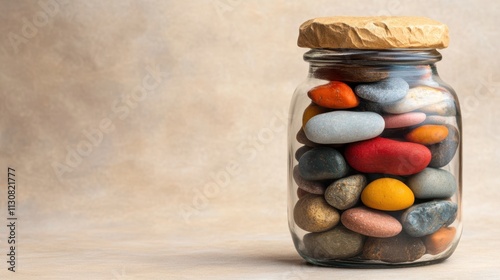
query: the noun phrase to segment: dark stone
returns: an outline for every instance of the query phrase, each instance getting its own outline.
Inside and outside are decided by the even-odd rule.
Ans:
[[[298,165],[293,168],[293,173],[292,175],[294,180],[298,187],[299,188],[309,193],[323,195],[327,186],[326,184],[325,184],[321,181],[315,181],[305,180],[300,174],[299,168]]]
[[[393,263],[415,261],[424,255],[426,251],[426,247],[420,238],[411,237],[404,233],[400,233],[399,235],[388,238],[382,238],[368,237],[364,245],[362,257],[366,259],[383,261]]]
[[[382,80],[390,76],[388,72],[376,67],[358,66],[353,66],[345,65],[341,67],[332,68],[322,67],[317,69],[313,74],[314,78],[323,79],[331,81],[356,82],[374,82]]]
[[[450,125],[445,125],[448,129],[448,135],[445,140],[439,143],[432,145],[428,146],[429,150],[430,150],[432,155],[431,160],[429,167],[433,167],[438,168],[442,167],[448,164],[453,158],[456,152],[459,145],[459,132],[455,127]]]
[[[383,115],[384,114],[383,107],[381,103],[372,102],[370,101],[362,100],[358,106],[358,107],[355,108],[356,111],[368,111],[377,113],[381,115]]]
[[[319,145],[320,144],[315,143],[308,139],[302,127],[298,132],[296,136],[296,140],[300,143],[310,147],[315,147]]]
[[[303,154],[308,151],[312,149],[312,147],[307,146],[304,146],[300,147],[300,148],[296,150],[295,155],[295,159],[298,161]]]
[[[333,148],[327,147],[318,147],[310,150],[303,154],[299,161],[299,171],[301,176],[306,180],[319,180],[336,179],[344,177],[348,172],[348,167],[341,153]]]

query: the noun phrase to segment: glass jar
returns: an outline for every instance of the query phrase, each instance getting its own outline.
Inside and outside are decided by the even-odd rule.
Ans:
[[[305,53],[304,58],[309,64],[308,78],[296,88],[291,104],[288,143],[289,162],[288,173],[288,205],[289,227],[296,250],[307,262],[325,266],[372,267],[424,265],[439,262],[449,257],[458,245],[462,229],[461,214],[461,118],[458,100],[454,90],[439,78],[435,63],[441,60],[440,52],[432,48],[390,49],[376,50],[317,48]]]

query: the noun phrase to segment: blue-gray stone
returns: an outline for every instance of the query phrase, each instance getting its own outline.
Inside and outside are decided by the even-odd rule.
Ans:
[[[454,157],[458,148],[460,140],[460,135],[458,131],[454,126],[450,125],[445,125],[448,129],[448,135],[445,140],[439,143],[428,146],[432,156],[429,165],[431,167],[439,168],[444,166],[448,164]]]
[[[443,201],[432,201],[415,205],[404,211],[401,218],[403,229],[406,233],[414,237],[420,237],[434,233],[443,226],[451,224],[456,216],[458,208],[457,204],[450,201]]]
[[[348,167],[341,153],[334,149],[329,147],[317,147],[305,152],[301,157],[299,161],[299,172],[303,179],[308,180],[318,180],[335,179],[343,177],[348,173]]]
[[[422,199],[426,199],[449,198],[456,192],[457,186],[455,178],[451,173],[445,170],[441,169],[429,168],[425,168],[424,170],[417,174],[410,176],[407,181],[407,184],[410,188],[414,194],[416,198]]]
[[[316,143],[325,144],[341,144],[365,140],[376,137],[382,133],[385,126],[385,122],[381,115],[371,112],[336,111],[334,111],[317,115],[310,119],[304,128],[304,131],[308,139]]]
[[[394,102],[399,100],[405,97],[408,92],[409,88],[408,83],[404,79],[397,77],[393,78],[388,78],[378,82],[374,83],[366,84],[362,84],[355,87],[355,93],[361,98],[375,102],[381,103],[385,103]]]

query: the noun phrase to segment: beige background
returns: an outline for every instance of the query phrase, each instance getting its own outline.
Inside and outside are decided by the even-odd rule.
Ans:
[[[500,85],[498,31],[500,8],[498,1],[404,1],[390,0],[368,1],[244,1],[234,0],[180,1],[65,1],[61,0],[15,1],[1,0],[0,5],[0,183],[0,279],[323,279],[334,276],[340,279],[436,278],[451,279],[492,278],[500,274],[498,251],[500,233],[498,203],[500,196],[498,175],[500,128],[499,91]],[[296,253],[288,232],[286,212],[286,138],[284,124],[292,91],[306,76],[308,66],[302,59],[303,50],[295,46],[299,24],[310,18],[329,15],[423,15],[444,22],[450,26],[451,43],[438,67],[442,78],[454,87],[462,101],[464,120],[464,231],[462,240],[455,254],[443,264],[419,268],[384,270],[350,270],[322,268],[306,265]],[[18,265],[16,274],[6,271],[6,179],[7,167],[15,167],[17,179]]]

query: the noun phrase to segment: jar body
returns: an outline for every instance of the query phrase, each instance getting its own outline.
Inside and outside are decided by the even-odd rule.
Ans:
[[[461,212],[461,121],[459,104],[455,92],[439,78],[435,64],[442,57],[434,50],[396,50],[392,51],[330,50],[321,49],[308,52],[304,57],[310,64],[309,77],[297,87],[291,103],[288,136],[289,161],[288,172],[288,207],[289,227],[297,251],[308,262],[319,265],[365,267],[422,265],[441,261],[449,257],[458,245],[462,229]]]

